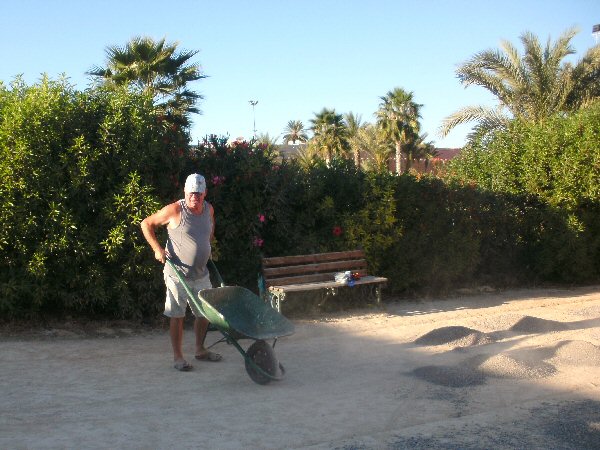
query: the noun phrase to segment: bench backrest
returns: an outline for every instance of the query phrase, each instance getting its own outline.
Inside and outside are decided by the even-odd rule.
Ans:
[[[357,272],[362,276],[368,275],[364,251],[360,250],[349,251],[277,257],[262,258],[262,264],[263,276],[266,286],[278,286],[325,281],[333,281],[335,273],[348,271]]]

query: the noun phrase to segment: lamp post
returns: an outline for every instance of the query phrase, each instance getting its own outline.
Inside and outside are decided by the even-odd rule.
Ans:
[[[248,102],[252,105],[253,113],[253,127],[254,139],[256,139],[256,130],[255,111],[255,107],[258,102],[257,100],[251,100]]]

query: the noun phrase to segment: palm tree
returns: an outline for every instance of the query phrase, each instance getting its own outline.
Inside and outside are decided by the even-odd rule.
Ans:
[[[301,167],[307,169],[313,166],[318,163],[319,159],[319,148],[314,140],[309,140],[306,146],[300,147],[296,155],[295,160],[299,163]]]
[[[267,133],[262,133],[257,136],[255,140],[257,144],[265,148],[265,150],[269,151],[271,152],[276,150],[277,146],[276,141],[277,141],[277,137],[272,137]]]
[[[418,135],[420,127],[419,121],[421,105],[414,102],[413,93],[405,91],[401,88],[396,88],[392,91],[389,91],[386,95],[379,98],[382,100],[376,113],[377,123],[387,137],[393,141],[395,145],[395,149],[396,173],[401,174],[401,157],[403,150],[403,146]]]
[[[282,138],[285,144],[289,144],[290,141],[292,144],[296,144],[297,142],[304,143],[308,142],[308,136],[301,120],[290,120],[284,130],[284,134]]]
[[[360,114],[354,114],[352,111],[343,115],[344,120],[350,136],[357,133],[363,126],[362,117]]]
[[[567,98],[567,103],[576,107],[580,107],[584,106],[589,102],[596,98],[600,97],[600,45],[596,45],[587,51],[583,58],[573,68],[572,78],[573,82],[573,87]]]
[[[411,140],[404,146],[404,151],[407,157],[407,163],[406,170],[409,171],[414,160],[424,158],[428,160],[437,155],[433,141],[425,141],[427,137],[427,133],[424,133]]]
[[[188,84],[206,77],[197,63],[190,63],[190,59],[198,53],[197,51],[177,51],[178,43],[166,43],[164,38],[156,41],[149,37],[135,37],[124,46],[111,46],[106,48],[107,64],[106,68],[95,66],[86,73],[92,76],[96,77],[105,82],[132,86],[153,97],[156,105],[166,113],[182,117],[190,113],[199,113],[196,103],[202,99],[201,95],[188,89]]]
[[[364,126],[362,122],[362,118],[360,114],[355,114],[350,112],[345,114],[344,113],[344,118],[348,133],[348,143],[352,151],[354,159],[354,163],[357,168],[360,167],[360,159],[361,155],[359,139],[359,132]]]
[[[380,171],[388,171],[388,162],[394,151],[394,147],[377,126],[370,124],[366,124],[357,133],[356,145],[358,145],[360,151],[364,153],[367,157],[365,161],[365,166],[371,170]]]
[[[321,112],[315,114],[315,118],[311,120],[312,125],[311,129],[314,135],[313,139],[316,144],[326,156],[326,160],[329,164],[334,155],[345,155],[348,148],[347,135],[347,128],[343,120],[343,115],[335,113],[335,109],[330,110],[324,107]]]
[[[457,69],[458,78],[464,86],[478,85],[490,91],[498,100],[498,106],[494,108],[479,106],[465,107],[447,117],[443,122],[439,130],[440,136],[445,136],[457,125],[477,120],[471,136],[484,135],[492,130],[504,127],[512,118],[520,118],[530,121],[538,122],[558,112],[567,112],[578,108],[600,94],[600,46],[596,45],[588,51],[583,59],[574,65],[563,62],[564,58],[575,53],[570,42],[577,32],[577,28],[570,28],[552,45],[549,38],[544,48],[533,33],[526,32],[519,36],[524,48],[523,56],[509,41],[502,41],[500,50],[488,50],[478,53]]]

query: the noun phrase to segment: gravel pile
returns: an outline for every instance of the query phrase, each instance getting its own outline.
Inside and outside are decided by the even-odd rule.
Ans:
[[[478,355],[466,363],[459,366],[431,365],[417,368],[412,371],[413,375],[420,379],[437,385],[449,387],[466,387],[484,384],[488,376],[499,378],[526,379],[542,378],[554,375],[557,371],[551,360],[571,365],[594,366],[600,365],[600,348],[586,341],[563,341],[557,345],[556,349],[548,348],[546,354],[513,354],[501,353],[489,356],[485,355]],[[416,339],[413,343],[422,346],[452,345],[456,347],[467,347],[495,342],[492,334],[486,334],[474,329],[462,326],[449,326],[435,329]],[[565,323],[528,316],[523,316],[509,330],[530,334],[560,331],[570,329]]]
[[[564,341],[558,344],[556,352],[553,358],[565,364],[576,366],[600,366],[600,348],[590,342],[577,340],[573,340],[571,341]]]
[[[491,337],[477,330],[461,326],[449,326],[433,330],[415,340],[414,343],[423,346],[431,346],[452,344],[457,347],[465,347],[490,343],[495,341]]]
[[[478,369],[466,366],[435,366],[426,366],[414,369],[412,373],[418,378],[434,384],[449,387],[469,387],[484,384],[486,379],[485,375]]]
[[[553,375],[556,371],[555,366],[542,361],[528,361],[518,360],[505,354],[499,354],[488,358],[477,367],[487,375],[502,378],[526,379],[541,378]]]
[[[561,322],[528,316],[524,316],[510,328],[510,330],[529,334],[568,330],[569,328],[566,324]]]

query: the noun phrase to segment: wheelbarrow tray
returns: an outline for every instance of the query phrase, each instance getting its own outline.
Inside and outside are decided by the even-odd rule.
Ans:
[[[250,290],[239,286],[227,286],[209,289],[203,289],[197,295],[216,310],[221,317],[206,317],[212,323],[223,326],[222,319],[226,322],[226,331],[233,331],[239,336],[235,338],[248,338],[258,340],[265,340],[292,335],[294,331],[294,325],[286,318]],[[210,311],[205,308],[204,314],[210,315]]]

